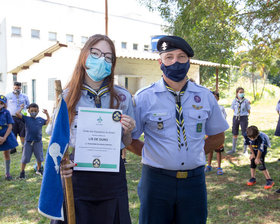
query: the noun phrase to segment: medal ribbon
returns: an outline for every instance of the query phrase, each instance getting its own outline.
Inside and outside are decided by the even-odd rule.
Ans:
[[[166,87],[169,92],[173,95],[174,95],[176,103],[176,121],[177,129],[178,145],[178,149],[180,150],[182,146],[181,143],[181,131],[182,129],[185,145],[187,149],[187,141],[186,137],[184,121],[182,105],[181,104],[181,97],[184,94],[188,84],[188,81],[185,85],[181,90],[177,96],[177,94],[175,90],[168,86],[168,84],[164,81]]]
[[[87,95],[89,95],[89,96],[94,98],[95,104],[97,108],[101,108],[101,96],[108,92],[109,92],[109,86],[105,84],[103,87],[103,83],[101,86],[99,90],[97,91],[96,91],[87,85],[85,84],[83,84],[82,90],[87,90]]]

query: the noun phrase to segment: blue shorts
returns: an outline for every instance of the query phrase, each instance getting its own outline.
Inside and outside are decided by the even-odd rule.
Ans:
[[[43,146],[42,141],[36,142],[26,142],[25,140],[24,145],[24,149],[22,155],[21,163],[27,164],[28,162],[29,164],[32,154],[33,152],[37,160],[37,162],[42,162],[44,161],[43,150]]]
[[[207,197],[205,180],[204,167],[199,167],[188,172],[188,177],[184,179],[180,179],[176,178],[176,172],[152,167],[143,164],[142,171],[142,176],[138,188],[139,199],[141,203],[139,217],[139,224],[172,224],[170,223],[183,224],[189,223],[196,224],[205,224],[207,219]]]
[[[246,130],[248,126],[248,116],[244,116],[236,117],[238,116],[233,116],[232,129],[232,134],[234,135],[238,135],[239,133],[239,126],[241,126],[242,135],[245,136],[246,136]]]
[[[23,120],[15,116],[12,116],[12,117],[14,121],[13,127],[12,130],[15,136],[17,137],[18,134],[21,137],[25,137],[25,124]]]

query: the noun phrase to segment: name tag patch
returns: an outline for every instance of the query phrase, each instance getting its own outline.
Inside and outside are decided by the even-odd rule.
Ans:
[[[201,131],[202,133],[202,123],[197,123],[196,130],[196,132],[200,133]]]

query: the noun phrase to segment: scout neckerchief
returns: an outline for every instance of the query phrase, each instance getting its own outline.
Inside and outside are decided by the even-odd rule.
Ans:
[[[168,85],[164,80],[164,83],[168,91],[173,95],[174,95],[176,103],[176,121],[177,129],[178,145],[179,151],[181,148],[181,129],[182,129],[184,140],[186,148],[187,148],[187,145],[186,136],[184,123],[183,110],[181,104],[181,97],[184,94],[188,84],[188,80],[187,82],[181,90],[177,96],[177,94],[175,90],[168,86]]]
[[[104,81],[101,86],[99,90],[97,91],[96,91],[87,85],[85,84],[83,84],[82,90],[87,90],[87,95],[89,95],[89,96],[94,98],[95,104],[97,108],[101,108],[101,96],[108,92],[109,92],[109,88],[108,83],[107,81]]]
[[[245,98],[243,97],[240,101],[237,97],[237,102],[239,105],[238,106],[237,119],[240,120],[241,104],[244,102]]]

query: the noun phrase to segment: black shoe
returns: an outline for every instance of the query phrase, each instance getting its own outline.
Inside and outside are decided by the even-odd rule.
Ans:
[[[36,174],[41,175],[43,175],[43,168],[41,167],[40,169],[36,171]]]
[[[19,178],[21,179],[25,179],[26,178],[25,175],[25,171],[21,171]]]
[[[280,194],[280,187],[279,189],[274,192]]]
[[[5,180],[9,181],[12,180],[12,176],[11,175],[7,175],[6,173]]]
[[[13,154],[17,152],[16,148],[14,148],[10,150],[10,154]]]

